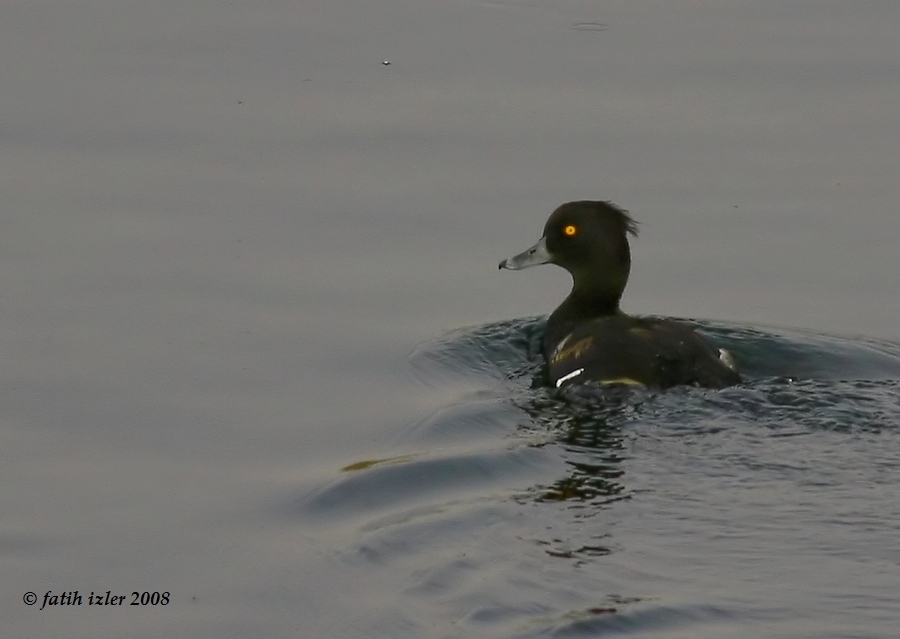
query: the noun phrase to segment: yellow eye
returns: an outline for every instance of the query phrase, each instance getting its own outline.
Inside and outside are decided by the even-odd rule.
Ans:
[[[577,234],[577,227],[573,225],[567,225],[564,229],[564,234],[571,237]]]

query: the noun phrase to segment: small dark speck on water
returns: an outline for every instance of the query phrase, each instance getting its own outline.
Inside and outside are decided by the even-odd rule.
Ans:
[[[386,60],[385,60],[381,63],[385,66],[389,66],[391,63],[390,61]]]

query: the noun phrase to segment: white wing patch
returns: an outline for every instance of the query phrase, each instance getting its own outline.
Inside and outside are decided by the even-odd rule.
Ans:
[[[737,372],[737,366],[735,361],[733,357],[730,352],[724,349],[720,348],[718,351],[719,360],[727,367],[733,371]]]
[[[561,377],[557,380],[555,384],[556,388],[558,388],[564,383],[569,380],[582,374],[585,368],[579,368]]]

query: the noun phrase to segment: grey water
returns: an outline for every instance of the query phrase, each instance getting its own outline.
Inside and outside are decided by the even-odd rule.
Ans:
[[[0,285],[4,299],[0,338],[0,602],[5,636],[140,637],[665,637],[892,638],[900,624],[900,266],[896,145],[900,106],[900,5],[890,2],[410,2],[129,3],[7,2],[0,18]],[[539,341],[545,317],[568,293],[568,276],[552,266],[499,274],[496,263],[534,243],[549,212],[565,200],[613,199],[640,221],[625,311],[683,318],[736,357],[746,380],[735,388],[600,392],[582,386],[559,392],[543,385]],[[77,591],[82,605],[49,604],[53,597]],[[107,594],[126,597],[122,606],[88,604]]]

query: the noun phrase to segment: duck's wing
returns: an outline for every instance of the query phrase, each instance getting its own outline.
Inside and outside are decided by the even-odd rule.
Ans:
[[[635,324],[620,317],[605,317],[577,324],[551,349],[546,350],[549,377],[552,385],[559,387],[565,384],[590,381],[606,384],[623,384],[659,387],[657,349],[653,342],[653,333],[645,330],[635,331]]]
[[[681,384],[690,384],[703,387],[720,388],[736,384],[741,381],[733,358],[727,351],[714,349],[691,327],[677,320],[649,320],[645,326],[652,336],[650,340],[653,344],[657,354],[657,376],[663,387]]]
[[[551,349],[546,350],[549,379],[555,387],[588,380],[605,384],[634,384],[658,388],[665,388],[681,384],[690,384],[708,387],[723,387],[737,383],[741,380],[733,367],[729,367],[711,347],[689,326],[675,321],[615,316],[582,323],[576,326]]]

